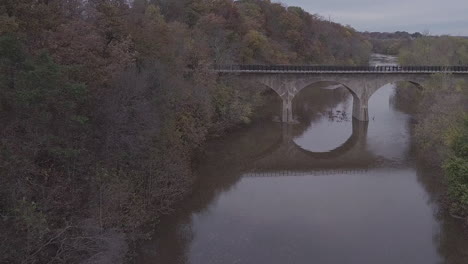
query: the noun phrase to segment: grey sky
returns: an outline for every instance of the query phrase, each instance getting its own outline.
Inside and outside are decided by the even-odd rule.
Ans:
[[[432,34],[440,34],[461,35],[468,36],[468,0],[280,0],[279,2],[292,6],[299,6],[311,13],[319,14],[327,18],[330,16],[333,21],[344,24],[348,24],[361,31],[387,31],[391,32],[396,31],[422,32],[427,30]]]

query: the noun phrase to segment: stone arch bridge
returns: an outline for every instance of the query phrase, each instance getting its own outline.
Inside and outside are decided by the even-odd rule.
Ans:
[[[226,65],[224,66],[215,66],[214,71],[220,74],[236,74],[260,83],[274,90],[281,98],[283,103],[282,110],[282,121],[286,123],[293,123],[292,102],[296,95],[303,89],[313,84],[325,82],[330,83],[340,84],[350,91],[353,97],[353,117],[361,121],[369,121],[368,104],[368,100],[378,89],[387,84],[404,81],[409,82],[422,89],[422,83],[430,78],[431,75],[439,73],[452,75],[455,80],[468,78],[468,66],[351,66],[308,66],[264,65]]]

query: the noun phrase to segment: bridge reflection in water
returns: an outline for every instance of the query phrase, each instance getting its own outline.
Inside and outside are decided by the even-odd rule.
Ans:
[[[248,173],[243,176],[249,177],[286,176],[315,175],[325,175],[335,173],[361,173],[367,170],[369,164],[374,164],[379,161],[379,157],[375,155],[366,148],[366,142],[368,127],[368,122],[363,122],[353,119],[352,124],[352,135],[341,145],[332,150],[325,152],[314,152],[304,149],[295,143],[292,131],[296,126],[283,125],[282,130],[282,139],[265,152],[259,155],[256,159],[249,161],[247,168]]]

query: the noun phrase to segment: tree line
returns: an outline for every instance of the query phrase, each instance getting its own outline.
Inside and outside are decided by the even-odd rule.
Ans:
[[[388,32],[363,32],[362,34],[367,37],[369,41],[373,47],[373,52],[381,54],[394,55],[398,55],[400,49],[410,44],[414,40],[423,36],[423,34],[416,32],[411,34],[405,31],[397,31],[392,33]]]

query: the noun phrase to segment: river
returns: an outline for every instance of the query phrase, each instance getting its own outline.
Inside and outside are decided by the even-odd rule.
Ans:
[[[408,93],[400,93],[397,86],[388,84],[376,92],[369,101],[369,123],[358,122],[352,119],[352,96],[345,88],[337,86],[312,86],[303,90],[293,103],[299,124],[287,128],[270,119],[256,121],[247,128],[241,129],[210,143],[200,163],[197,180],[193,192],[173,215],[163,218],[152,240],[142,242],[138,250],[137,263],[175,263],[197,264],[242,263],[254,264],[265,263],[325,263],[434,264],[439,263],[468,264],[468,239],[461,224],[441,211],[439,201],[443,190],[440,173],[424,165],[417,156],[411,133],[414,98],[407,98]],[[395,61],[390,57],[374,56],[370,64],[391,64]],[[279,115],[280,104],[278,99],[269,104]]]

